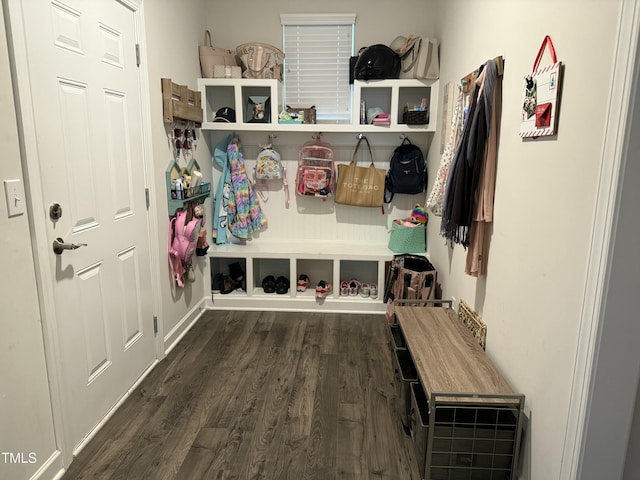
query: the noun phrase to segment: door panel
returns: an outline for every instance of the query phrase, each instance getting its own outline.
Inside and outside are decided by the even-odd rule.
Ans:
[[[82,247],[49,255],[55,311],[51,317],[55,323],[57,350],[61,367],[65,437],[75,448],[121,398],[155,359],[148,219],[145,197],[145,177],[139,75],[135,54],[136,34],[134,11],[114,0],[31,0],[22,4],[31,89],[29,100],[33,113],[44,210],[54,203],[62,205],[62,218],[48,221],[47,230],[49,245],[57,238]]]

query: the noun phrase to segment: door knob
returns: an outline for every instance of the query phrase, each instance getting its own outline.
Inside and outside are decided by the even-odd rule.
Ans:
[[[74,250],[79,248],[83,246],[87,246],[87,244],[81,243],[76,244],[68,243],[64,243],[64,240],[62,238],[58,238],[53,241],[53,252],[57,255],[61,255],[64,250]]]

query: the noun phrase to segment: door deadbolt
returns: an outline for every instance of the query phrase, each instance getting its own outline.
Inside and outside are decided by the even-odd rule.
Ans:
[[[53,241],[53,252],[57,255],[61,255],[64,250],[74,250],[79,248],[83,246],[87,246],[87,244],[83,243],[74,244],[70,243],[64,243],[64,240],[62,238],[58,238]]]
[[[61,218],[62,214],[62,208],[60,204],[56,203],[55,203],[50,206],[49,211],[49,215],[52,221],[53,220],[57,220]]]

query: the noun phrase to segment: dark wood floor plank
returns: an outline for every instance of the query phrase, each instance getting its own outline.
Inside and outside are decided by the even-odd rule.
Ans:
[[[316,392],[319,377],[318,373],[320,361],[319,331],[315,328],[319,325],[317,321],[304,321],[305,327],[303,341],[298,356],[298,360],[290,398],[287,406],[285,419],[278,443],[278,449],[275,454],[274,477],[285,480],[298,480],[303,478],[306,464],[308,441],[311,429],[311,423]]]
[[[150,415],[162,410],[167,397],[166,393],[180,383],[183,376],[215,333],[219,326],[215,323],[201,322],[187,334],[188,338],[175,348],[175,353],[170,357],[166,358],[151,372],[140,386],[130,396],[113,416],[111,421],[98,432],[95,440],[85,448],[87,454],[91,453],[90,449],[101,445],[100,454],[103,461],[93,467],[101,469],[100,476],[107,478],[116,478],[121,465],[126,462],[122,452],[123,445],[133,445],[135,450],[142,444],[149,444],[140,440],[141,432],[148,432],[149,422],[148,417],[135,410],[147,405]],[[71,478],[82,478],[71,469],[67,474]],[[117,448],[104,448],[115,445],[109,439],[118,438]],[[190,382],[191,377],[189,374],[186,383]]]
[[[307,459],[304,480],[324,480],[336,477],[337,429],[337,397],[336,380],[338,376],[338,359],[336,355],[327,355],[321,354],[318,372],[319,379],[314,402],[310,435],[308,441]]]
[[[217,407],[211,410],[207,424],[208,427],[230,427],[240,416],[241,412],[249,413],[252,407],[251,402],[255,400],[256,380],[255,375],[257,370],[262,366],[262,371],[264,381],[264,362],[274,360],[266,357],[267,352],[265,342],[269,334],[264,328],[265,320],[260,320],[262,315],[253,316],[250,332],[245,337],[235,340],[230,336],[226,339],[238,348],[233,349],[229,348],[227,352],[227,359],[221,363],[231,368],[230,376],[218,392]]]
[[[366,458],[367,456],[364,433],[365,410],[363,404],[354,404],[340,403],[338,407],[338,446],[336,463],[337,471],[337,478],[344,480],[355,480],[368,478],[368,467]]]
[[[142,441],[131,446],[120,466],[112,475],[113,479],[124,478],[152,478],[160,480],[170,480],[175,476],[197,435],[206,422],[208,415],[203,389],[209,380],[217,377],[216,365],[205,351],[215,351],[220,348],[224,339],[222,335],[213,335],[202,348],[194,349],[182,358],[182,364],[173,379],[173,390],[167,390],[167,384],[163,385],[162,391],[167,394],[167,400],[145,427],[145,434]],[[134,462],[128,461],[126,457],[137,460]]]
[[[349,316],[349,320],[340,322],[340,333],[338,341],[339,361],[339,403],[358,404],[363,405],[364,401],[363,395],[364,391],[363,387],[361,361],[362,356],[361,347],[362,333],[363,325],[358,321]]]
[[[227,480],[363,480],[374,479],[419,480],[410,437],[404,434],[396,409],[393,372],[383,316],[371,315],[284,312],[232,312],[208,311],[142,383],[80,454],[63,478],[67,480],[90,478],[110,479],[197,480],[204,479]]]
[[[174,477],[175,480],[187,480],[213,478],[218,478],[220,477],[209,477],[212,466],[219,453],[228,440],[229,433],[227,428],[218,428],[204,427],[199,433],[196,439],[190,448],[179,470]],[[225,471],[221,471],[223,477]]]

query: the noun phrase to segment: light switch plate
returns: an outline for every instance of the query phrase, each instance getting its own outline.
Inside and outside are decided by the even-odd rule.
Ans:
[[[4,180],[5,195],[6,199],[8,215],[10,217],[21,215],[25,213],[25,197],[21,179],[14,179],[12,180]]]

